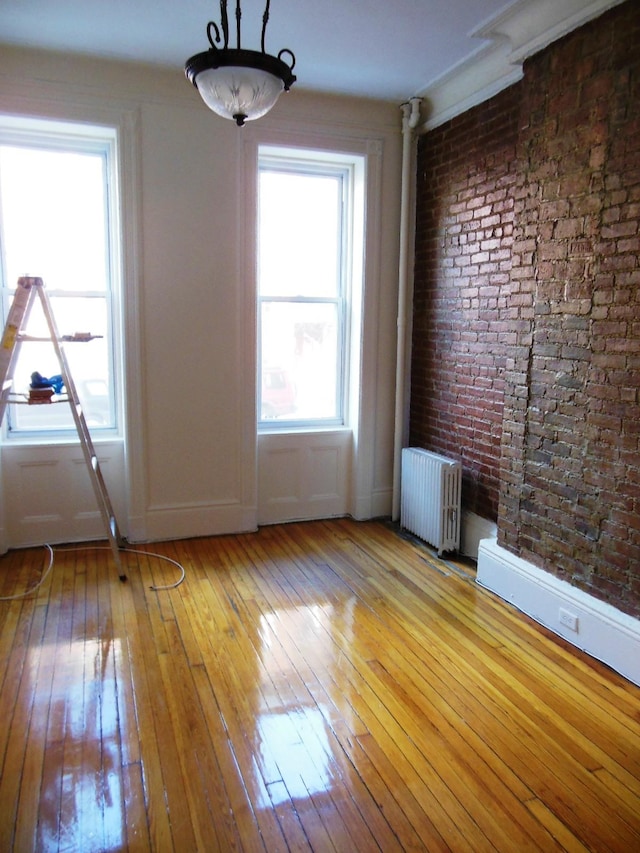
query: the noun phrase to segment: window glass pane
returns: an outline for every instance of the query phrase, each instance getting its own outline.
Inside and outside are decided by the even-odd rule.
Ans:
[[[3,145],[0,149],[0,199],[3,235],[5,286],[13,287],[20,276],[31,275],[43,278],[48,289],[73,290],[106,290],[108,278],[106,234],[104,156],[100,154],[49,150]]]
[[[113,429],[116,425],[115,362],[111,292],[111,252],[117,249],[117,234],[111,245],[109,183],[114,137],[109,129],[90,128],[85,136],[84,127],[68,125],[68,133],[55,123],[38,122],[38,128],[9,121],[0,125],[0,240],[2,251],[2,288],[5,318],[12,302],[19,276],[40,276],[48,293],[58,331],[62,336],[93,335],[91,342],[66,343],[65,353],[89,426]],[[8,435],[23,438],[31,431],[76,430],[67,401],[53,404],[24,405],[9,403],[6,420]],[[34,372],[47,379],[61,375],[62,370],[50,340],[41,342],[23,341],[15,368],[12,399],[27,402]],[[40,299],[35,298],[26,332],[28,336],[50,338]]]
[[[65,343],[65,351],[72,379],[76,387],[89,426],[107,427],[113,425],[111,391],[111,348],[109,344],[106,305],[105,299],[93,298],[50,298],[59,334],[64,337],[90,332],[94,340]],[[29,400],[29,389],[34,371],[48,379],[59,375],[61,370],[53,345],[49,340],[40,342],[29,341],[22,344],[19,359],[14,372],[13,390],[25,400]],[[10,430],[28,430],[75,429],[69,405],[65,402],[49,404],[12,406]],[[28,335],[36,337],[48,337],[49,333],[39,299],[35,298],[27,330]]]
[[[334,419],[339,416],[338,383],[338,354],[339,322],[337,303],[277,302],[263,301],[261,309],[262,357],[260,420],[270,419],[299,420]]]
[[[261,295],[336,297],[340,291],[341,268],[340,263],[341,236],[342,176],[266,170],[260,172],[259,251],[259,291]]]

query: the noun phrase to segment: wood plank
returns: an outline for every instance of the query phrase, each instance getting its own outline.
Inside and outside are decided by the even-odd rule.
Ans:
[[[168,849],[179,849],[181,844],[187,849],[197,849],[195,833],[191,823],[188,796],[188,782],[183,775],[180,761],[179,744],[176,740],[170,708],[173,699],[168,688],[171,678],[167,674],[168,659],[171,653],[170,640],[166,630],[163,608],[168,614],[171,605],[160,605],[159,601],[165,595],[149,590],[149,580],[153,577],[147,556],[139,556],[137,561],[141,572],[136,586],[137,600],[136,616],[140,630],[144,632],[144,640],[141,646],[142,665],[145,669],[149,686],[151,719],[149,728],[141,732],[141,745],[143,755],[147,755],[149,747],[158,751],[160,775],[155,779],[157,786],[152,795],[153,808],[160,813],[166,811],[161,820],[161,827],[170,829],[171,845]],[[159,813],[156,820],[152,819],[153,832]]]
[[[61,801],[65,728],[67,711],[67,671],[73,616],[72,609],[74,582],[73,566],[69,567],[68,561],[64,561],[53,567],[48,603],[43,649],[46,656],[43,660],[42,687],[37,714],[46,726],[45,749],[40,787],[40,804],[36,835],[36,848],[46,850],[59,843],[61,826],[67,823],[61,812]]]
[[[516,665],[506,656],[503,648],[497,648],[495,654],[490,654],[494,667],[498,664],[510,667],[512,674],[523,682],[523,689],[531,690],[531,684],[542,683],[542,679],[530,679],[530,669],[518,661]],[[587,737],[583,737],[582,742],[585,749],[576,756],[581,762],[587,764],[591,762],[593,767],[600,766],[603,756],[600,752],[592,756],[593,746],[592,741]],[[579,723],[573,727],[578,734],[578,739],[587,722],[590,733],[594,729],[591,714],[586,722],[583,715],[578,717]],[[473,636],[465,654],[473,653],[481,639]],[[567,716],[572,717],[572,709],[577,705],[580,712],[579,703],[575,701],[569,710],[564,709],[561,718],[565,722]],[[423,622],[420,612],[416,612],[416,623],[419,632],[422,628]],[[622,752],[627,755],[632,744],[633,740],[623,743]],[[449,630],[448,626],[451,620],[443,616],[442,626],[444,631]],[[462,636],[456,624],[452,637],[457,640]],[[386,589],[383,598],[387,600],[392,595]],[[536,697],[532,696],[529,703],[535,705]],[[606,745],[613,750],[617,746],[613,743]],[[411,616],[410,611],[405,611],[402,616]],[[545,672],[545,676],[549,674]]]
[[[325,718],[325,707],[333,701],[325,692],[318,702],[310,690],[311,672],[300,667],[302,661],[290,655],[290,650],[282,644],[282,638],[274,634],[268,653],[263,653],[262,660],[265,670],[262,675],[264,699],[271,718],[280,720],[284,716],[296,749],[304,742],[309,753],[305,765],[314,764],[316,779],[307,780],[307,788],[323,790],[326,786],[326,777],[331,776],[332,782],[331,798],[337,811],[343,818],[345,830],[352,839],[351,846],[374,844],[375,839],[387,838],[387,843],[393,843],[385,823],[375,819],[379,816],[368,810],[366,820],[351,800],[348,790],[357,781],[349,775],[350,766],[342,761],[342,749],[335,736],[330,716]],[[272,615],[273,611],[265,612],[245,604],[242,613],[244,621],[252,620],[257,631],[264,615]],[[296,760],[289,756],[288,765],[294,764]],[[255,598],[250,598],[247,604],[255,604]]]
[[[369,685],[381,699],[386,719],[385,727],[397,743],[404,731],[412,731],[412,740],[419,748],[419,753],[415,753],[412,762],[417,772],[424,778],[430,776],[430,784],[437,793],[438,801],[442,803],[450,802],[448,807],[451,818],[461,823],[463,819],[459,806],[463,806],[466,813],[464,820],[472,819],[493,838],[500,837],[500,831],[488,806],[490,802],[500,801],[503,810],[512,793],[499,782],[499,777],[491,772],[472,750],[466,750],[472,764],[466,767],[461,764],[451,746],[434,726],[427,715],[421,714],[417,717],[407,712],[410,700],[407,694],[399,688],[399,684],[373,657],[367,661],[364,649],[362,655],[356,662],[356,670],[361,671],[368,665],[372,674],[368,679]],[[520,849],[526,849],[532,843],[526,833],[519,838],[516,828],[519,824],[515,821],[510,826],[511,834]],[[493,777],[500,790],[492,790],[491,783]],[[516,798],[510,813],[516,812],[518,803]]]
[[[562,797],[558,797],[556,805],[562,809],[566,820],[586,825],[595,838],[602,836],[602,843],[622,843],[625,837],[633,838],[634,830],[630,836],[622,823],[620,828],[621,836],[610,833],[607,827],[602,826],[597,816],[603,809],[607,810],[611,807],[609,793],[605,788],[591,790],[588,796],[575,799],[570,803],[565,803]],[[568,755],[559,751],[556,744],[555,749],[550,749],[545,758],[547,763],[558,766],[557,774],[561,777],[566,777],[567,772],[575,774],[574,785],[584,791],[589,784],[581,766],[571,761]],[[391,599],[395,607],[401,607],[402,617],[411,619],[412,614],[408,608],[416,606],[412,599],[409,605],[401,596],[395,595],[377,578],[369,582],[382,587],[385,593],[378,603],[378,609],[382,608],[387,600]],[[437,627],[453,640],[461,641],[462,637],[452,626],[451,619],[445,619],[442,614]],[[500,683],[501,673],[497,664],[498,658],[489,666],[483,657],[482,667],[488,680]],[[455,658],[464,669],[464,659],[474,659],[476,649],[464,641],[460,651]],[[539,705],[534,701],[522,702],[522,694],[528,695],[529,689],[520,683],[519,688],[520,705],[534,709]],[[545,737],[545,726],[543,721],[531,750],[533,756]],[[479,673],[478,664],[474,662],[473,666],[467,669],[467,678],[475,678]],[[502,696],[513,675],[506,675],[507,680],[500,688]],[[633,824],[633,817],[624,813],[623,818]],[[524,731],[531,722],[524,718],[523,723]],[[572,742],[568,739],[563,742],[564,750]],[[438,636],[432,636],[433,643],[438,644]],[[486,649],[487,655],[494,656],[490,649]],[[514,704],[513,712],[518,713],[518,706]],[[582,737],[581,733],[576,733],[577,740]],[[393,619],[394,614],[389,614],[389,622]],[[564,729],[564,723],[560,720],[560,726]],[[544,720],[550,720],[548,713]],[[450,663],[455,666],[455,660]]]
[[[131,721],[133,726],[122,732],[122,741],[128,743],[137,740],[137,745],[128,747],[124,754],[139,752],[146,818],[151,849],[172,851],[174,847],[165,790],[160,746],[170,734],[162,728],[163,719],[159,718],[159,687],[149,622],[146,618],[146,602],[141,568],[137,557],[127,559],[128,581],[126,585],[118,585],[116,594],[122,609],[123,645],[126,637],[126,653],[132,684],[135,716]]]
[[[350,700],[356,712],[363,720],[369,730],[376,731],[378,738],[382,739],[394,756],[394,763],[403,767],[403,776],[409,780],[409,787],[415,789],[415,794],[427,810],[440,814],[443,820],[449,819],[449,831],[456,839],[460,849],[468,849],[464,833],[477,834],[477,826],[471,822],[464,809],[450,797],[447,790],[428,766],[424,765],[408,746],[405,733],[399,731],[393,719],[386,711],[383,704],[355,666],[350,663],[346,654],[344,659],[349,665],[340,670],[347,680],[343,684],[343,692],[350,696]],[[270,557],[278,555],[278,548],[271,546],[269,558],[263,557],[265,565],[271,563],[277,572],[276,563]],[[442,803],[448,803],[453,813],[453,817],[443,807]],[[425,776],[430,779],[430,786],[425,783]],[[252,543],[259,552],[262,546]],[[419,770],[414,766],[413,759],[419,764]]]
[[[547,828],[551,836],[557,841],[561,848],[572,853],[584,853],[593,849],[591,844],[585,845],[580,840],[558,817],[546,804],[536,798],[527,802],[527,807],[541,824]]]
[[[265,720],[275,723],[272,737],[278,738],[281,732],[287,731],[291,742],[283,742],[279,752],[287,755],[286,763],[275,757],[274,772],[281,775],[285,786],[295,802],[295,791],[306,789],[311,797],[322,798],[322,813],[332,812],[333,818],[327,829],[333,843],[338,850],[345,844],[353,849],[354,844],[375,843],[368,826],[352,805],[340,781],[341,772],[335,757],[324,739],[324,731],[318,732],[318,723],[321,717],[305,686],[285,656],[277,660],[275,668],[270,665],[275,649],[271,647],[268,659],[263,656],[263,661],[268,671],[262,674],[262,693],[265,710],[269,710]],[[233,606],[245,625],[252,619],[251,613],[244,605],[241,611],[237,603]],[[322,796],[328,775],[334,780],[332,794]],[[233,589],[227,586],[226,595],[231,600],[237,600]],[[355,840],[353,832],[358,827],[361,832]],[[254,620],[255,631],[251,635],[257,635],[258,622]],[[296,769],[297,765],[305,769],[301,772]],[[274,615],[270,609],[265,615]],[[306,738],[300,729],[306,729]]]
[[[0,718],[8,722],[0,731],[0,849],[20,851],[78,849],[292,851],[423,851],[604,850],[621,853],[640,848],[640,689],[561,641],[475,584],[472,570],[438,558],[388,523],[341,519],[263,528],[254,533],[167,543],[126,555],[127,584],[119,583],[108,547],[85,547],[57,554],[51,577],[34,595],[0,603]],[[42,551],[30,549],[1,558],[1,590],[27,588],[42,569]],[[154,592],[151,585],[172,585],[179,571],[161,555],[183,563],[187,575],[180,587]]]
[[[51,678],[50,656],[44,653],[42,640],[45,630],[46,608],[40,606],[32,609],[32,616],[26,623],[30,628],[27,640],[27,647],[30,651],[19,683],[15,685],[12,679],[3,684],[2,696],[15,690],[14,713],[7,720],[6,731],[8,735],[7,746],[3,753],[2,768],[0,775],[0,801],[3,817],[0,823],[0,850],[21,849],[30,850],[35,848],[35,831],[40,801],[40,794],[46,735],[46,711],[50,690],[45,681]],[[22,740],[15,736],[17,732],[28,732],[28,739]],[[39,708],[33,709],[38,703],[38,688],[43,699]]]
[[[595,824],[596,822],[593,818],[592,816],[592,824],[594,824],[593,828],[595,829]],[[397,596],[396,599],[393,600],[396,601],[397,604]],[[405,615],[404,613],[403,615]]]
[[[144,781],[141,762],[125,764],[121,767],[124,807],[126,836],[124,840],[127,849],[141,853],[152,850],[145,798]]]

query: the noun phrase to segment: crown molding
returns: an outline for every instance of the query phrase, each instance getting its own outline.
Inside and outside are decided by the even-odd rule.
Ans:
[[[470,33],[471,37],[483,40],[484,44],[471,56],[426,86],[419,94],[428,112],[428,116],[418,132],[427,132],[493,96],[522,78],[524,61],[550,44],[626,0],[517,0]]]

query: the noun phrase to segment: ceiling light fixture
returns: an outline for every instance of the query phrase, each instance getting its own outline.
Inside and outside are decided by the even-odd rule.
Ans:
[[[236,20],[237,48],[229,48],[229,21],[227,9],[227,0],[220,0],[221,14],[220,28],[214,21],[208,22],[207,31],[210,48],[206,51],[192,56],[185,64],[185,74],[194,85],[209,108],[219,115],[235,121],[238,126],[265,115],[274,105],[282,91],[288,91],[297,78],[292,72],[295,64],[295,57],[291,50],[283,49],[275,56],[265,53],[265,33],[269,17],[270,0],[266,2],[263,19],[260,51],[246,50],[241,48],[241,2],[237,0],[235,14]],[[221,42],[221,30],[224,43],[222,48],[215,46]],[[291,59],[290,64],[284,62],[283,55]]]

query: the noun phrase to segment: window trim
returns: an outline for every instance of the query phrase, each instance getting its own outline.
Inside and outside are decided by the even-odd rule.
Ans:
[[[366,170],[366,158],[361,154],[287,145],[258,144],[256,155],[256,198],[258,206],[260,198],[259,182],[261,173],[266,170],[302,174],[339,176],[342,182],[342,203],[340,246],[340,293],[335,297],[284,297],[262,296],[259,291],[259,279],[256,274],[257,345],[256,360],[257,381],[256,386],[256,420],[258,433],[312,432],[325,430],[348,429],[352,409],[349,396],[352,386],[353,302],[362,303],[362,255],[364,251],[365,194],[363,190]],[[336,417],[307,419],[261,419],[262,370],[261,307],[266,301],[328,303],[337,305],[339,347],[337,352]],[[256,215],[256,257],[259,257],[259,217]]]

